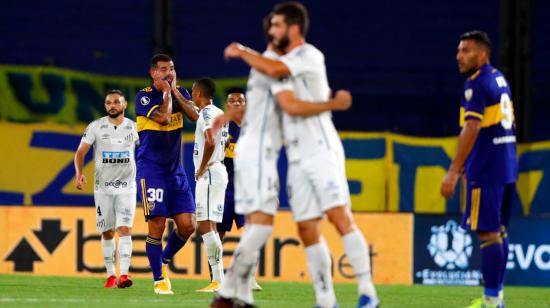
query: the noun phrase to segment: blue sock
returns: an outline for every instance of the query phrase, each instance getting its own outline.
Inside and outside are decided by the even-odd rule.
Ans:
[[[495,240],[482,241],[481,244],[482,266],[482,272],[484,283],[484,292],[485,296],[498,297],[499,290],[501,279],[501,275],[503,259],[503,249],[502,240],[500,237]]]
[[[503,257],[503,261],[501,266],[500,279],[499,290],[503,290],[504,286],[504,280],[509,251],[509,242],[508,235],[505,229],[501,232],[502,241]]]
[[[150,265],[153,275],[154,281],[158,281],[163,279],[162,275],[161,264],[162,244],[161,239],[154,238],[150,236],[147,236],[146,241],[146,253],[149,260]]]
[[[162,253],[162,261],[164,264],[168,264],[172,259],[177,252],[184,246],[188,239],[183,237],[178,233],[177,234],[177,229],[174,229],[170,235],[167,242],[166,246],[163,252]]]

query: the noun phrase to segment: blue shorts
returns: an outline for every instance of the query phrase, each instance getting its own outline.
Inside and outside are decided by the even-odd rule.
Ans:
[[[141,176],[137,178],[138,196],[142,203],[146,222],[149,217],[172,217],[177,214],[182,213],[195,213],[195,205],[192,193],[186,175],[179,176],[173,176],[163,177]]]
[[[244,215],[240,215],[235,213],[235,207],[234,198],[233,194],[228,194],[226,192],[222,222],[217,224],[217,228],[218,232],[227,232],[231,231],[233,224],[233,220],[239,230],[245,223],[245,219]]]
[[[502,183],[494,184],[472,185],[468,182],[467,189],[466,207],[462,222],[462,227],[467,230],[487,232],[499,232],[502,226],[507,227],[510,221],[512,205],[516,191],[516,187],[515,183],[504,184]]]

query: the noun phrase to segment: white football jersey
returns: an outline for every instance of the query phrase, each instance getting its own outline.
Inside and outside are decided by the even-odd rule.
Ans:
[[[275,101],[271,89],[272,85],[278,81],[251,68],[247,84],[246,101],[246,110],[238,141],[235,148],[236,158],[235,163],[237,168],[242,164],[252,164],[256,166],[258,162],[265,161],[276,161],[282,146],[281,115],[281,110]],[[267,49],[263,54],[263,56],[274,59],[278,57],[276,53]]]
[[[98,193],[109,194],[136,193],[136,189],[135,178],[136,174],[135,151],[135,146],[140,144],[135,121],[134,122],[126,117],[120,125],[116,126],[109,121],[107,115],[89,124],[83,136],[81,141],[87,144],[93,145],[95,161],[94,184],[94,192]]]
[[[193,159],[195,168],[195,172],[198,170],[202,162],[204,150],[205,140],[204,134],[206,130],[212,128],[212,125],[215,118],[223,114],[223,111],[214,105],[210,104],[202,109],[199,113],[199,117],[196,123],[195,139],[193,155]],[[223,162],[225,155],[225,147],[228,136],[228,124],[225,124],[218,132],[215,137],[215,147],[208,164],[215,162]]]
[[[342,144],[332,120],[332,113],[328,111],[317,115],[305,117],[297,116],[290,116],[283,113],[283,120],[285,147],[289,162],[296,161],[303,157],[307,157],[313,153],[326,150],[332,150],[337,152],[339,156],[343,156],[343,149]],[[328,100],[330,96],[330,89],[328,83],[324,58],[322,52],[312,45],[307,43],[295,48],[279,58],[289,69],[291,74],[290,79],[296,97],[301,100],[311,102],[323,102]],[[283,86],[278,87],[273,87],[274,95],[286,88]]]

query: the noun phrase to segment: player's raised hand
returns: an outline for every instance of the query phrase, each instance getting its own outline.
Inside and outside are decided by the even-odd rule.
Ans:
[[[172,91],[176,91],[177,89],[177,81],[176,74],[174,71],[174,75],[172,80],[170,84],[170,87]]]
[[[85,184],[87,183],[86,178],[83,174],[77,174],[77,176],[75,178],[75,185],[78,190],[82,190],[84,185]]]
[[[352,105],[352,97],[350,92],[346,90],[341,90],[337,91],[334,97],[335,106],[334,110],[348,110]]]
[[[234,43],[231,43],[225,48],[224,53],[224,58],[227,60],[234,58],[238,58],[240,57],[242,52],[245,48],[242,44],[236,42],[232,42]]]

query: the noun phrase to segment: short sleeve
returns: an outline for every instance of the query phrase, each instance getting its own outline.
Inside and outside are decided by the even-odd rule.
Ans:
[[[138,132],[137,131],[137,123],[132,121],[132,133],[134,140],[135,145],[138,146],[140,145],[140,141]]]
[[[81,142],[91,145],[93,145],[95,141],[95,133],[96,121],[95,121],[91,123],[90,123],[84,132],[83,136],[82,137]]]
[[[203,119],[201,129],[202,132],[204,132],[212,127],[213,121],[215,117],[215,113],[209,108],[203,108],[201,111],[201,116]]]
[[[324,59],[321,53],[306,47],[307,46],[302,46],[304,47],[299,47],[299,49],[286,55],[281,57],[280,60],[282,62],[287,66],[292,76],[295,76],[315,72],[319,70],[319,68],[324,66]]]
[[[153,103],[152,99],[148,93],[143,91],[139,91],[135,98],[135,102],[136,116],[144,116],[149,118],[152,114],[155,109],[159,108],[159,104]]]
[[[464,94],[464,120],[468,120],[472,119],[483,120],[485,104],[484,94],[481,87],[479,87],[477,83],[470,82],[466,87]]]

